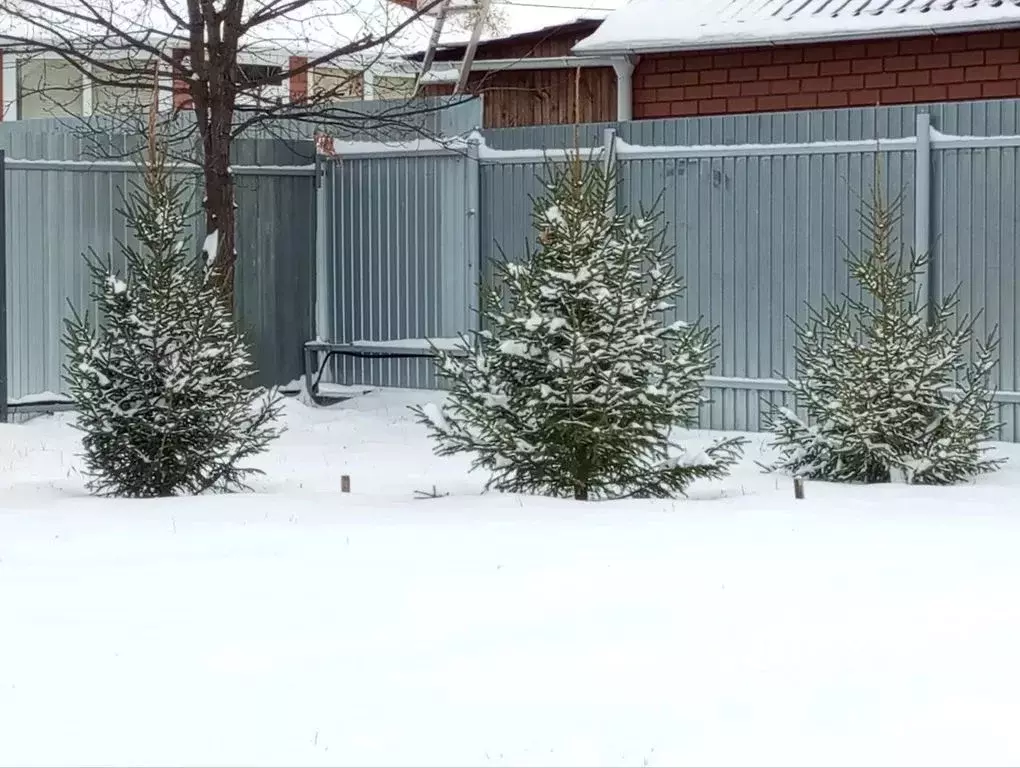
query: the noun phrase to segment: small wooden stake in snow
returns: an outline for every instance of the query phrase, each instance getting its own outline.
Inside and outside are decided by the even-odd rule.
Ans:
[[[350,475],[341,475],[341,493],[350,493]]]
[[[804,483],[803,478],[799,476],[793,477],[795,499],[802,500],[805,498],[804,493]]]

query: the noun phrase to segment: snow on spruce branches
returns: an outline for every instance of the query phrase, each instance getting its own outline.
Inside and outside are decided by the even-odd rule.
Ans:
[[[534,215],[540,234],[537,248],[519,263],[505,261],[497,268],[499,288],[490,289],[483,304],[484,327],[457,352],[436,350],[439,374],[452,388],[442,408],[415,409],[437,442],[437,454],[467,453],[474,456],[474,466],[491,472],[489,486],[498,490],[590,499],[622,496],[665,497],[682,493],[694,479],[722,477],[741,454],[741,438],[722,439],[703,452],[692,456],[670,437],[673,428],[691,423],[702,400],[701,381],[713,364],[711,331],[668,318],[682,289],[654,218],[617,214],[613,203],[614,179],[596,166],[576,160],[552,174],[544,196],[535,203]]]
[[[231,312],[221,294],[188,254],[181,183],[173,181],[163,154],[152,153],[143,186],[127,194],[125,215],[141,247],[121,246],[128,267],[124,278],[113,274],[109,265],[93,257],[88,260],[98,321],[74,311],[66,326],[64,341],[69,357],[65,375],[78,411],[77,426],[83,433],[84,460],[91,490],[101,494],[136,497],[152,497],[241,488],[253,469],[241,466],[243,461],[264,450],[278,432],[273,425],[279,411],[279,398],[249,388],[247,380],[255,371],[247,344],[234,328]]]
[[[994,336],[982,342],[973,339],[974,318],[957,318],[957,292],[928,306],[914,288],[928,268],[928,254],[904,254],[895,234],[899,218],[899,203],[884,200],[877,182],[870,200],[862,206],[862,235],[867,247],[847,259],[851,277],[861,285],[864,299],[845,298],[838,304],[826,299],[820,309],[811,308],[808,321],[797,325],[796,379],[790,381],[799,414],[787,409],[778,409],[766,418],[780,456],[770,468],[828,481],[871,483],[897,481],[922,484],[949,484],[999,467],[1001,461],[987,457],[987,442],[998,427],[990,377],[997,358]]]

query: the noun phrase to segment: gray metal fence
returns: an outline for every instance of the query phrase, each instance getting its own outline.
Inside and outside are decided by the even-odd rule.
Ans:
[[[345,158],[328,164],[320,195],[320,257],[318,270],[317,335],[326,340],[394,340],[453,336],[471,326],[470,297],[476,286],[466,265],[468,237],[465,229],[473,176],[477,176],[476,164],[459,153],[422,153],[402,157],[376,158],[365,156],[355,162]],[[436,383],[429,363],[422,360],[369,361],[349,359],[338,361],[333,377],[339,381],[368,381],[387,386],[433,387]],[[378,215],[385,211],[400,211],[397,216]],[[457,210],[461,215],[446,215]]]
[[[6,152],[6,225],[8,319],[5,345],[8,397],[17,405],[55,399],[63,389],[61,333],[70,305],[85,307],[88,299],[88,274],[82,254],[91,250],[120,266],[118,242],[131,238],[119,209],[122,195],[139,179],[131,152],[143,142],[144,115],[116,118],[100,116],[89,118],[63,118],[0,123],[0,151]],[[235,293],[239,325],[253,344],[261,385],[285,384],[301,375],[303,346],[314,328],[316,205],[315,144],[310,140],[317,126],[306,121],[279,120],[249,131],[232,146],[237,206],[237,265]],[[481,124],[480,100],[445,97],[407,101],[354,102],[338,106],[327,128],[340,138],[399,139],[465,133]],[[166,125],[167,136],[177,137],[174,158],[194,159],[192,117],[182,112]],[[381,195],[390,203],[407,191],[398,182],[399,173],[386,173],[392,186],[375,188],[374,179],[351,176],[348,186],[362,194]],[[339,228],[353,238],[367,238],[366,247],[379,247],[371,232],[355,223]],[[203,225],[196,215],[189,232],[196,254],[202,242]],[[194,180],[192,210],[199,211],[201,198],[197,168],[185,172]],[[428,317],[424,306],[413,305],[422,318]],[[442,205],[457,205],[457,200],[447,199]]]
[[[658,205],[688,289],[676,312],[687,319],[699,318],[717,328],[718,363],[708,383],[712,402],[702,410],[702,427],[759,430],[763,405],[785,398],[783,377],[794,374],[792,318],[803,317],[807,304],[850,291],[844,248],[859,245],[859,197],[869,192],[878,166],[887,195],[903,194],[902,240],[933,252],[932,290],[944,292],[961,285],[961,312],[980,313],[979,334],[997,326],[1002,339],[998,379],[1005,439],[1020,439],[1020,372],[1016,363],[1020,288],[1015,279],[1020,133],[1017,101],[942,106],[933,109],[893,108],[647,122],[583,127],[581,145],[598,154],[610,127],[620,184],[618,203],[630,209]],[[475,321],[468,311],[477,294],[463,297],[462,282],[489,269],[501,250],[511,257],[523,253],[532,234],[530,196],[539,191],[546,164],[575,146],[572,127],[491,131],[483,144],[338,148],[344,160],[331,171],[329,210],[335,229],[357,225],[358,239],[320,238],[320,265],[347,278],[341,291],[339,277],[319,282],[317,334],[330,341],[384,341],[466,331]],[[431,386],[427,366],[365,360],[334,372],[339,381],[396,386]],[[346,314],[343,322],[327,321],[326,305]],[[387,179],[375,195],[369,179]],[[420,173],[428,182],[400,183]]]
[[[102,257],[110,254],[115,267],[121,265],[118,243],[132,239],[120,210],[123,194],[140,179],[134,161],[121,159],[98,159],[90,154],[95,142],[44,120],[0,126],[0,144],[6,152],[5,207],[8,319],[6,336],[8,395],[13,403],[52,399],[64,389],[62,378],[63,351],[60,340],[70,304],[82,310],[88,303],[88,270],[82,253],[93,251]],[[240,324],[255,347],[260,383],[279,384],[300,376],[301,346],[311,332],[314,285],[315,178],[313,143],[272,140],[240,140],[234,148],[238,210],[236,298]],[[195,216],[189,231],[196,254],[202,243],[202,222]],[[193,182],[192,210],[200,207],[197,168],[186,172]]]

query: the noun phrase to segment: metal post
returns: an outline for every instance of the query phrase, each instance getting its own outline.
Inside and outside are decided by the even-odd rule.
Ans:
[[[918,289],[918,299],[927,306],[929,322],[933,321],[933,302],[937,280],[937,269],[930,248],[931,184],[931,137],[930,114],[921,112],[916,118],[915,191],[915,212],[914,249],[916,254],[927,254],[928,263],[924,273],[919,279]]]
[[[478,134],[471,134],[467,144],[467,158],[465,164],[465,193],[466,215],[465,227],[466,263],[466,315],[463,330],[479,330],[481,326],[480,308],[482,287],[481,283],[480,214],[480,176],[481,172],[480,153],[480,140]]]
[[[334,269],[331,261],[335,247],[330,227],[335,217],[333,194],[333,164],[317,152],[315,160],[316,168],[315,278],[315,303],[314,332],[317,340],[331,340],[333,307],[331,302],[337,300],[332,294]]]
[[[0,422],[6,423],[8,419],[9,376],[8,369],[7,341],[8,319],[7,286],[7,250],[6,246],[7,234],[6,195],[6,152],[0,149]]]

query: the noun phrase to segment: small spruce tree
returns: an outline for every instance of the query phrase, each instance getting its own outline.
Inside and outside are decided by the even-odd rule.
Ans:
[[[415,409],[437,443],[438,455],[473,454],[473,466],[491,472],[488,487],[503,491],[572,497],[581,500],[622,496],[667,497],[683,492],[695,478],[721,478],[741,455],[742,439],[725,439],[692,456],[669,436],[673,427],[689,425],[702,401],[701,381],[712,365],[710,330],[665,320],[682,288],[652,217],[617,214],[613,205],[615,180],[596,165],[574,161],[565,171],[552,173],[544,196],[536,201],[534,212],[540,235],[537,248],[520,264],[505,261],[496,268],[500,289],[490,289],[483,304],[484,330],[472,334],[457,352],[436,350],[438,373],[452,387],[444,406]]]
[[[143,184],[127,194],[124,214],[141,247],[121,245],[128,269],[122,278],[112,272],[109,261],[88,257],[98,321],[74,310],[66,323],[64,341],[68,355],[66,379],[78,412],[77,426],[83,433],[84,458],[89,487],[98,494],[133,497],[155,497],[244,488],[244,480],[255,471],[241,463],[264,450],[279,433],[274,424],[280,409],[279,397],[249,388],[245,380],[254,373],[252,357],[243,338],[235,331],[230,310],[217,288],[188,253],[182,183],[173,180],[163,152],[152,145]]]
[[[920,484],[950,484],[996,468],[1003,462],[988,457],[986,444],[999,426],[989,377],[997,359],[994,335],[982,342],[973,339],[973,318],[956,319],[957,293],[929,305],[915,288],[928,265],[928,254],[905,254],[896,236],[900,200],[886,201],[877,182],[870,200],[862,204],[862,235],[867,247],[848,257],[849,274],[863,289],[864,299],[846,297],[838,304],[826,299],[820,309],[811,308],[807,322],[797,324],[796,378],[789,381],[797,406],[806,420],[790,409],[776,409],[766,418],[779,458],[766,468],[826,481],[876,483],[896,481]],[[968,351],[973,347],[973,361],[968,361]]]

